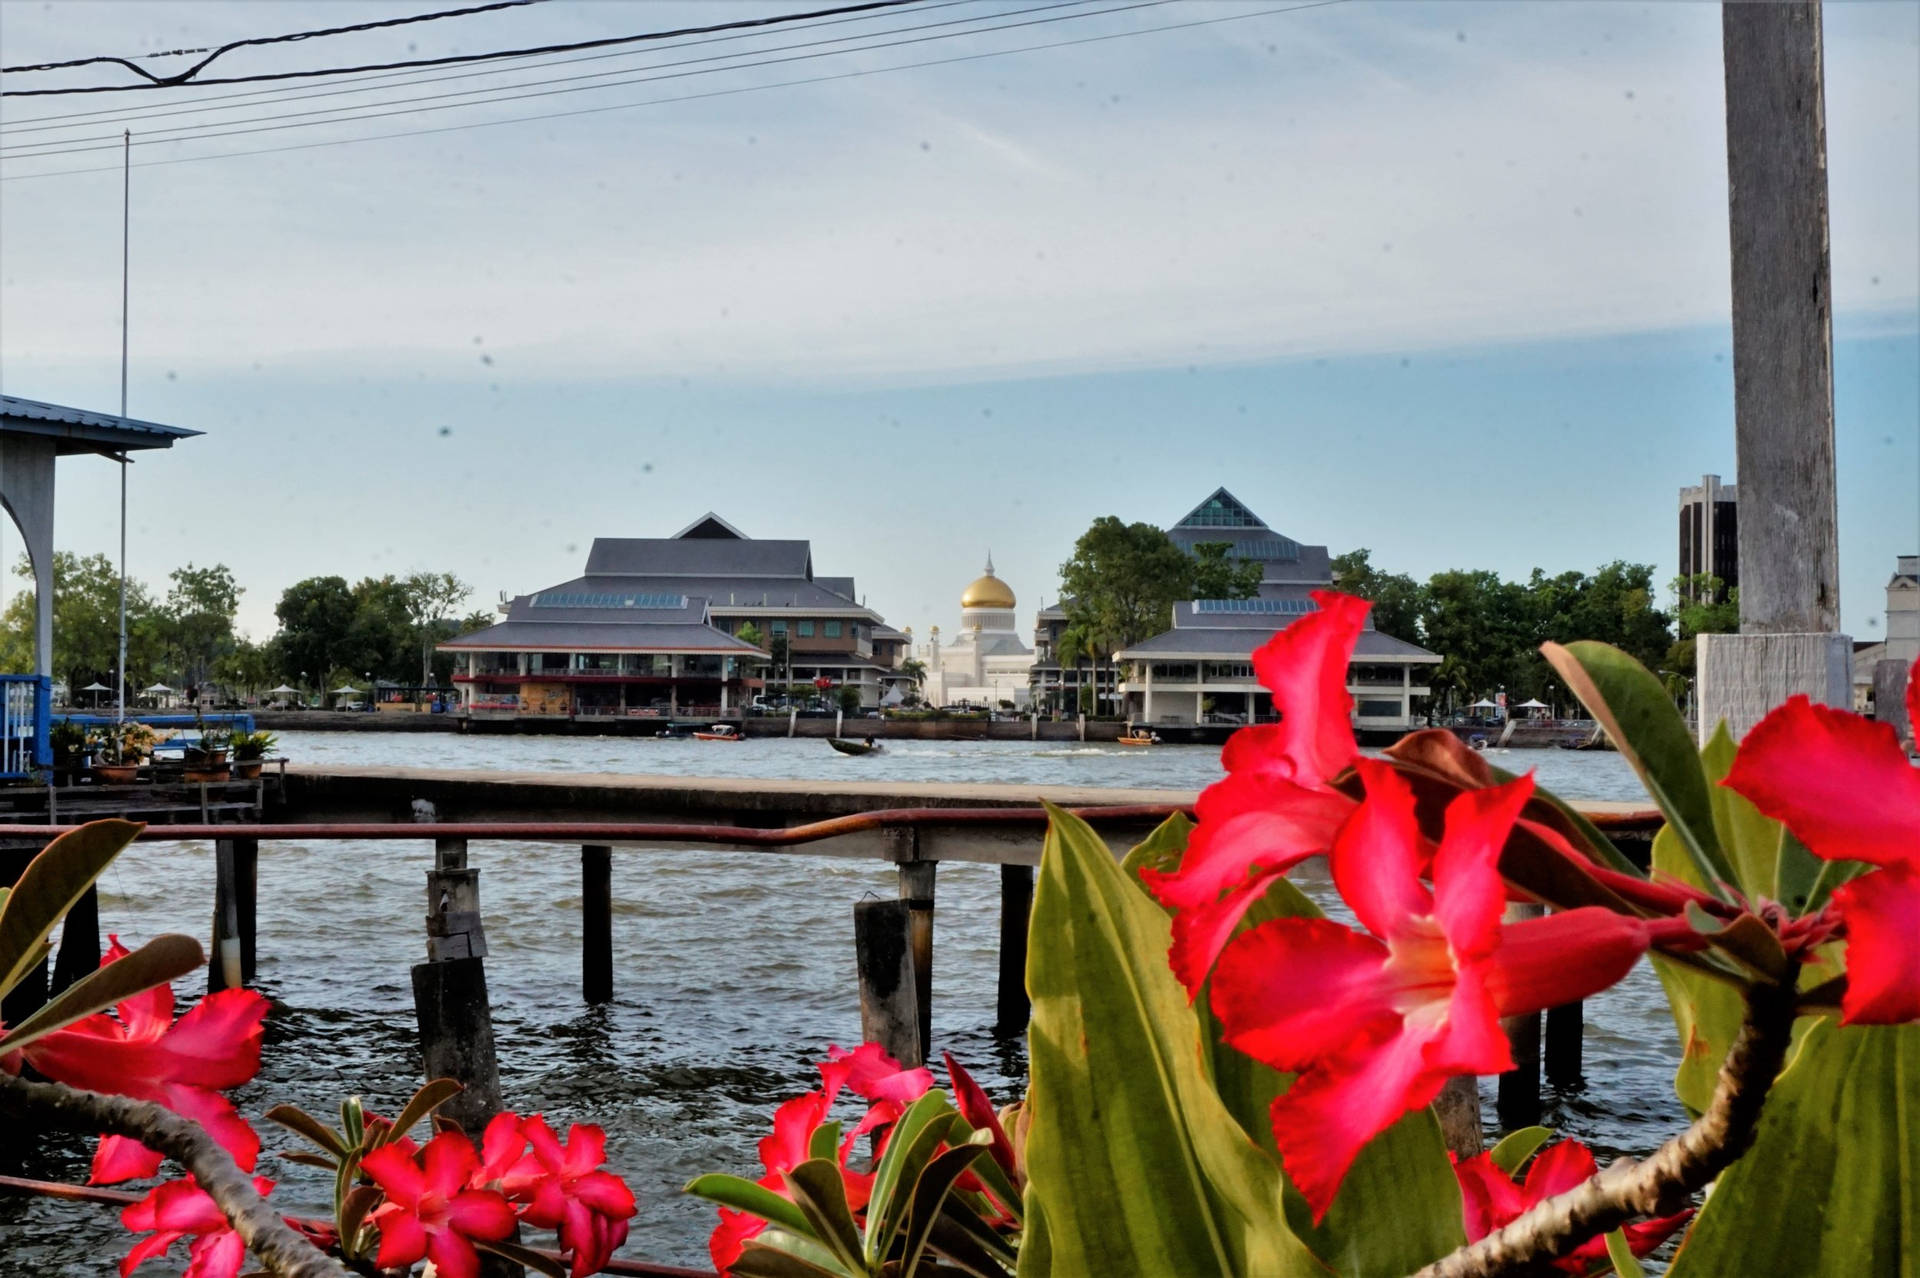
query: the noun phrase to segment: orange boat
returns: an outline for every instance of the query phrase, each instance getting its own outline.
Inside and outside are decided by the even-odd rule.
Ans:
[[[707,731],[695,731],[692,735],[695,739],[714,741],[740,741],[745,740],[743,734],[731,724],[717,724]]]
[[[1117,738],[1117,743],[1123,746],[1150,746],[1158,743],[1158,738],[1151,735],[1142,736],[1134,735],[1125,735]]]

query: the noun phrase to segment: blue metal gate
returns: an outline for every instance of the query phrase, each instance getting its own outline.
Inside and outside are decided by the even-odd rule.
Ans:
[[[48,734],[50,719],[50,678],[34,675],[0,675],[0,779],[24,779],[35,769],[50,765]]]

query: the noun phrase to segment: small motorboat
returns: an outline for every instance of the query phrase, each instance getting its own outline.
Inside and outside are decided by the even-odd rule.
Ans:
[[[696,740],[717,741],[739,741],[744,740],[744,735],[732,724],[716,724],[706,731],[695,731],[692,735]]]
[[[1144,734],[1130,733],[1116,738],[1118,744],[1125,746],[1151,746],[1159,743],[1159,738],[1154,734]]]
[[[880,752],[883,746],[870,738],[863,742],[837,738],[829,738],[828,743],[836,751],[842,754],[854,756],[868,755]]]

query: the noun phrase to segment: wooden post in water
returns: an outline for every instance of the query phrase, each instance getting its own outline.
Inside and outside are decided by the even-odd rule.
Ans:
[[[1001,910],[996,1018],[996,1033],[1003,1037],[1014,1037],[1025,1033],[1030,1015],[1030,1002],[1025,982],[1029,927],[1035,875],[1033,866],[1002,864],[1001,868]]]
[[[854,909],[856,954],[863,1040],[877,1043],[909,1069],[923,1065],[926,1057],[920,1041],[920,1016],[910,934],[912,913],[906,900],[873,899],[856,903]]]
[[[69,911],[62,928],[61,941],[52,974],[49,995],[56,995],[98,967],[103,953],[99,921],[97,888],[90,885]]]
[[[610,1001],[613,996],[613,963],[611,913],[611,847],[607,845],[583,845],[582,850],[583,895],[582,940],[582,990],[585,1001],[594,1004]]]
[[[923,1060],[931,1053],[931,1019],[935,880],[938,862],[933,861],[909,861],[898,864],[899,895],[909,908],[909,943],[913,960],[918,1008],[919,1041]],[[917,831],[907,831],[915,836],[913,842],[917,849]]]
[[[1820,4],[1815,0],[1722,5],[1728,162],[1741,629],[1738,635],[1701,636],[1698,646],[1699,734],[1705,741],[1723,718],[1738,740],[1768,711],[1797,692],[1843,708],[1851,704],[1851,644],[1839,631],[1839,604],[1827,169]]]
[[[487,949],[478,902],[478,869],[465,867],[465,840],[437,840],[435,868],[427,872],[427,913],[428,961],[412,968],[412,979],[426,1078],[452,1077],[466,1088],[440,1110],[476,1138],[501,1107],[497,1057],[484,966]]]
[[[1450,1078],[1433,1104],[1447,1149],[1461,1159],[1469,1158],[1483,1151],[1478,1079],[1470,1074]]]
[[[1575,1085],[1581,1081],[1584,1025],[1584,1004],[1577,1001],[1551,1008],[1546,1014],[1544,1045],[1545,1076],[1550,1083],[1563,1086]]]
[[[1498,1076],[1496,1111],[1502,1130],[1509,1131],[1536,1124],[1540,1116],[1541,1015],[1535,1014],[1502,1018],[1501,1025],[1507,1037],[1515,1068]],[[1537,903],[1517,902],[1507,906],[1506,920],[1513,921],[1544,916],[1545,906]]]
[[[258,841],[254,839],[219,839],[215,841],[216,891],[208,981],[209,992],[246,986],[254,979],[256,954],[255,925],[257,894]]]

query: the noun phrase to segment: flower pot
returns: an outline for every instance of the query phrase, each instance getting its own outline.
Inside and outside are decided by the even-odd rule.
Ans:
[[[188,764],[183,778],[190,783],[219,782],[228,779],[229,765],[223,760],[217,763]]]
[[[232,765],[233,775],[236,779],[247,780],[259,779],[262,773],[263,761],[258,759],[235,761]]]
[[[118,785],[131,784],[136,780],[138,773],[138,763],[116,764],[96,764],[92,768],[92,775],[96,783]]]

